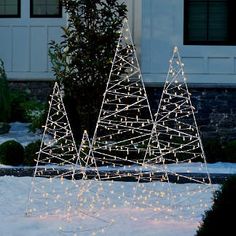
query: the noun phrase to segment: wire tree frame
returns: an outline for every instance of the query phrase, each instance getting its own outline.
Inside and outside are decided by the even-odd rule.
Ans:
[[[50,101],[48,114],[43,134],[34,174],[33,178],[26,211],[26,215],[31,216],[39,217],[43,219],[50,219],[55,218],[60,221],[59,231],[66,232],[78,232],[89,231],[94,232],[102,230],[111,223],[101,218],[95,209],[95,204],[98,199],[97,194],[91,194],[93,182],[87,181],[87,177],[85,171],[86,166],[82,165],[81,161],[73,135],[63,101],[63,93],[57,81],[54,86]],[[87,224],[88,220],[95,223],[101,227],[98,229],[93,229],[93,225]],[[71,227],[68,223],[74,220],[79,221],[79,225]],[[99,185],[95,187],[97,193],[100,193],[102,189]]]
[[[113,172],[114,177],[122,177],[122,168],[126,169],[129,166],[142,164],[144,154],[146,150],[146,146],[151,134],[153,120],[143,81],[134,46],[132,40],[127,20],[126,18],[123,25],[113,61],[111,70],[104,95],[103,100],[93,139],[91,152],[94,156],[98,165],[100,166],[121,167],[118,172]]]
[[[57,82],[55,83],[49,104],[49,109],[47,118],[38,155],[36,166],[32,182],[31,192],[30,193],[27,214],[38,214],[42,217],[52,214],[57,214],[62,211],[66,211],[72,207],[67,205],[70,203],[63,198],[67,197],[71,194],[71,190],[65,186],[64,193],[59,192],[58,187],[67,179],[74,180],[74,177],[76,166],[79,160],[78,153],[64,105],[61,91]],[[48,184],[50,183],[51,188],[46,190],[44,182]]]
[[[173,51],[167,76],[160,101],[158,110],[156,114],[151,136],[145,156],[144,161],[145,165],[151,165],[153,170],[153,171],[161,169],[158,164],[162,162],[162,164],[164,171],[163,173],[169,182],[176,183],[192,183],[199,184],[194,188],[192,184],[190,188],[187,184],[184,192],[180,194],[171,192],[172,197],[171,201],[178,209],[190,209],[193,215],[198,206],[202,205],[201,192],[211,190],[211,179],[207,167],[206,160],[200,135],[195,116],[195,109],[191,101],[191,94],[188,89],[186,77],[184,71],[184,64],[183,64],[177,47],[175,47]],[[199,203],[191,203],[191,196],[196,194],[199,194]],[[197,165],[198,169],[196,174],[196,170],[192,172],[193,167]],[[185,207],[181,206],[182,203],[187,204]],[[182,216],[180,212],[178,216]]]

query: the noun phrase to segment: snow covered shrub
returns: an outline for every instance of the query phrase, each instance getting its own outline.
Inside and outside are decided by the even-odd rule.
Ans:
[[[31,100],[33,101],[26,102],[24,107],[25,111],[25,116],[27,121],[31,123],[30,127],[30,131],[35,132],[36,132],[37,129],[41,129],[43,124],[45,124],[47,114],[46,111],[46,107],[44,103],[39,102],[35,100]]]
[[[22,164],[24,159],[24,150],[23,146],[19,143],[13,140],[10,140],[5,142],[0,145],[0,163],[2,164],[16,166]]]
[[[208,236],[213,235],[211,236],[226,235],[234,235],[235,225],[235,219],[234,215],[236,211],[236,176],[227,180],[223,185],[220,190],[216,191],[214,195],[214,202],[212,208],[206,212],[204,218],[203,216],[203,221],[198,230],[196,236]]]
[[[34,142],[29,144],[25,147],[24,162],[25,165],[35,165],[36,163],[37,157],[37,153],[40,149],[40,146],[41,142],[42,141],[38,140]]]

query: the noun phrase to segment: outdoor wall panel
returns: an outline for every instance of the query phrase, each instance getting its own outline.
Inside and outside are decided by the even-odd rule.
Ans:
[[[142,26],[141,49],[141,61],[143,76],[146,83],[153,85],[162,85],[165,80],[168,69],[170,56],[171,57],[174,46],[178,47],[185,66],[185,71],[189,79],[188,81],[193,84],[199,84],[199,86],[206,84],[212,84],[213,87],[216,84],[222,84],[229,85],[236,84],[236,64],[235,60],[236,56],[236,46],[216,45],[184,45],[184,0],[142,0]]]
[[[209,73],[234,73],[234,67],[232,58],[210,58],[212,57],[208,58],[208,63]]]
[[[236,75],[236,57],[234,57],[234,72]]]
[[[19,71],[20,72],[24,72],[29,71],[29,57],[30,51],[29,44],[30,46],[29,37],[29,28],[27,27],[14,27],[13,30],[12,41],[13,39],[13,71],[15,72]]]
[[[12,64],[12,48],[11,31],[11,27],[0,27],[0,46],[1,44],[0,51],[0,58],[3,60],[5,68],[6,71],[11,70]]]
[[[185,72],[188,73],[206,73],[205,60],[203,57],[182,57],[182,60],[185,66]]]
[[[50,47],[50,45],[49,45],[52,40],[58,43],[62,40],[62,39],[61,35],[63,34],[62,29],[58,27],[49,26],[47,29],[48,39],[47,38],[48,42],[48,51]],[[48,66],[48,70],[51,71],[51,66],[52,66],[49,55],[48,57],[48,61],[47,59]]]
[[[47,28],[45,27],[31,27],[30,30],[30,43],[31,47],[30,60],[31,64],[30,69],[32,72],[46,72],[48,68],[47,67],[48,48],[47,45]]]

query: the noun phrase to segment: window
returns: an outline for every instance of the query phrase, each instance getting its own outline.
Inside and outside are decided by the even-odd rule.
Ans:
[[[236,0],[185,0],[184,9],[184,44],[189,45],[236,45],[236,32],[234,27],[236,20]]]
[[[30,16],[33,17],[50,17],[48,18],[55,17],[62,17],[62,7],[60,1],[61,0],[31,0],[30,3]]]
[[[3,18],[16,18],[20,17],[20,0],[0,0],[0,17]]]

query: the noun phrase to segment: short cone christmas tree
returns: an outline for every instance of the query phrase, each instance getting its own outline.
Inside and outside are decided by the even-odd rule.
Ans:
[[[75,185],[73,181],[76,167],[79,161],[77,148],[75,142],[64,105],[61,91],[57,82],[55,83],[49,104],[49,109],[39,152],[36,166],[32,183],[27,212],[28,215],[40,215],[42,218],[50,215],[67,215],[71,214],[72,208],[72,192],[74,192]],[[69,185],[64,183],[70,181]],[[64,184],[64,187],[60,186]]]
[[[90,151],[92,146],[88,135],[87,130],[84,130],[81,142],[79,149],[79,154],[82,166],[85,166],[87,168],[94,167],[96,166],[96,162],[92,154],[90,157]]]
[[[97,193],[96,194],[97,201],[100,201],[99,196],[102,190],[101,186],[97,188],[97,190],[96,190],[92,189],[97,187],[95,186],[100,184],[101,183],[96,183],[92,181],[87,181],[90,180],[100,180],[100,177],[95,158],[94,157],[91,151],[91,142],[90,142],[88,134],[86,130],[84,130],[81,142],[78,153],[80,160],[81,160],[81,164],[84,168],[84,179],[83,186],[81,186],[81,190],[83,187],[84,189],[85,190],[80,193],[83,194],[83,192],[90,192],[87,190],[94,190],[92,191]],[[81,201],[85,200],[81,197],[83,196],[81,195],[80,200]],[[96,202],[94,198],[91,201]],[[88,195],[86,198],[88,199]]]
[[[98,200],[97,195],[90,197],[91,189],[93,186],[93,182],[87,182],[84,168],[81,163],[79,155],[72,132],[63,101],[63,95],[59,85],[55,83],[49,104],[49,109],[39,152],[36,166],[34,174],[26,212],[26,215],[30,215],[42,218],[56,218],[60,223],[59,231],[66,232],[68,231],[76,233],[84,231],[93,232],[93,224],[99,225],[101,229],[105,227],[110,223],[99,217],[99,213],[93,211]],[[101,192],[101,186],[95,186],[93,191]],[[76,220],[77,224],[68,225],[68,221],[71,223]],[[87,222],[86,218],[90,219],[91,225]],[[79,178],[80,180],[75,180],[75,176]]]
[[[193,215],[197,207],[192,202],[191,207],[189,199],[195,194],[199,194],[199,202],[196,204],[202,204],[201,193],[208,190],[211,185],[211,180],[207,169],[205,156],[195,116],[195,109],[192,104],[188,88],[184,71],[184,66],[181,60],[177,47],[175,47],[172,56],[166,81],[164,87],[155,121],[154,124],[151,137],[146,154],[145,161],[146,164],[152,164],[154,169],[159,169],[158,165],[154,165],[161,161],[162,161],[168,181],[176,183],[197,183],[196,188],[194,185],[186,186],[186,188],[180,195],[172,193],[174,204],[181,206],[181,203],[188,204],[184,207],[179,207],[183,209],[190,209]],[[195,161],[197,166],[197,172],[192,170]]]

